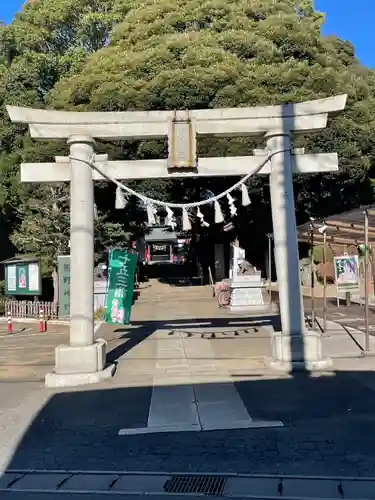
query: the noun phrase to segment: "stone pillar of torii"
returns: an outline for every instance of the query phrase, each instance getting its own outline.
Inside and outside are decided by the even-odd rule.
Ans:
[[[46,375],[46,386],[68,386],[98,382],[113,375],[113,366],[106,366],[106,346],[104,341],[95,341],[94,334],[93,280],[94,276],[94,212],[93,181],[102,179],[101,175],[81,160],[94,161],[109,176],[118,180],[210,176],[243,176],[257,168],[270,152],[281,151],[270,159],[258,174],[270,175],[270,185],[276,266],[279,294],[282,331],[271,335],[273,359],[272,364],[275,368],[323,368],[330,362],[322,356],[321,339],[318,333],[306,330],[300,282],[299,262],[292,177],[292,173],[317,173],[338,171],[338,154],[306,154],[300,150],[290,150],[291,134],[304,134],[325,129],[329,115],[333,115],[345,109],[346,94],[323,99],[295,104],[247,108],[230,108],[186,111],[114,112],[72,112],[45,110],[8,106],[7,110],[12,121],[29,125],[30,135],[36,140],[64,139],[69,143],[71,160],[67,157],[56,157],[55,163],[25,163],[21,165],[21,181],[36,183],[70,182],[71,202],[71,285],[70,298],[71,302],[70,345],[56,347],[54,371]],[[106,155],[95,155],[95,139],[152,139],[169,138],[169,158],[164,160],[109,161]],[[196,140],[201,136],[264,136],[267,149],[254,151],[254,156],[207,158],[196,158]]]

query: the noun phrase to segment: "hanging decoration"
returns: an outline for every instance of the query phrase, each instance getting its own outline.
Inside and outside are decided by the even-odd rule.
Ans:
[[[155,216],[157,212],[157,209],[152,205],[148,203],[147,202],[146,207],[148,219],[148,224],[149,226],[157,224],[156,223],[156,218]]]
[[[118,186],[117,185],[116,191],[115,208],[118,209],[123,209],[125,208],[127,204],[127,200],[122,189]]]
[[[229,205],[230,211],[232,217],[236,215],[237,213],[237,208],[235,206],[233,197],[232,197],[229,192],[227,195],[227,200]]]
[[[176,220],[173,211],[167,206],[166,205],[167,219],[166,224],[172,228],[173,230],[176,226]]]
[[[187,231],[191,230],[191,224],[188,212],[185,207],[182,210],[182,227],[183,231]]]
[[[245,184],[241,184],[242,198],[242,206],[247,206],[251,204],[251,201],[249,195],[248,190]]]
[[[155,215],[157,211],[156,207],[163,207],[167,212],[168,225],[174,228],[176,225],[176,220],[172,208],[182,209],[183,215],[183,226],[188,230],[191,226],[187,209],[197,207],[197,216],[200,220],[203,227],[209,226],[200,210],[201,206],[214,203],[215,215],[215,222],[220,223],[225,221],[218,201],[226,196],[229,204],[230,212],[233,218],[237,213],[237,208],[235,207],[234,200],[230,193],[241,188],[242,196],[242,206],[250,205],[251,201],[245,184],[250,177],[259,173],[272,157],[278,154],[293,150],[289,148],[276,151],[269,152],[264,160],[254,169],[228,189],[219,194],[198,202],[186,203],[171,203],[150,198],[137,192],[131,188],[106,174],[102,169],[95,164],[95,155],[90,161],[75,157],[70,154],[69,159],[82,162],[88,165],[105,179],[116,184],[116,208],[124,208],[127,203],[128,196],[134,196],[142,202],[146,207],[148,217],[149,225],[156,224],[156,220]]]
[[[218,201],[215,201],[214,204],[214,219],[217,224],[224,222],[224,216],[223,216],[220,204]]]
[[[209,227],[209,223],[208,223],[204,220],[204,216],[199,207],[198,206],[196,215],[200,220],[200,222],[203,227]]]

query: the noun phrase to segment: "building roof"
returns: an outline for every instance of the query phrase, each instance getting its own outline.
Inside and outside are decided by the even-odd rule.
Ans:
[[[160,242],[177,242],[177,238],[176,233],[168,228],[164,227],[153,227],[149,233],[145,235],[145,240],[147,243]]]
[[[326,231],[328,244],[345,246],[353,245],[357,246],[364,243],[365,239],[365,219],[364,212],[367,211],[368,217],[368,237],[370,243],[375,243],[375,205],[370,205],[327,217],[324,220],[327,227]],[[317,229],[322,226],[323,220],[319,221],[307,222],[297,227],[297,237],[300,242],[311,242],[311,237],[312,223],[315,243],[323,242],[323,235]]]
[[[0,264],[11,265],[11,264],[24,263],[30,263],[39,262],[39,257],[28,256],[22,257],[24,256],[16,256],[11,258],[10,258],[0,262]]]

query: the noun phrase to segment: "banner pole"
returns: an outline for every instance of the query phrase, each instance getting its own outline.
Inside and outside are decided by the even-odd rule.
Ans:
[[[327,239],[326,230],[324,230],[323,237],[323,264],[324,268],[323,269],[323,332],[326,333],[327,327],[327,289],[326,291],[327,285],[326,260],[326,251]]]
[[[368,249],[369,245],[368,236],[368,213],[366,209],[364,212],[364,219],[365,253],[365,261],[364,263],[365,267],[364,271],[365,291],[365,347],[366,353],[370,351],[369,323],[369,308],[368,285]]]
[[[311,259],[310,263],[311,267],[311,317],[312,329],[316,328],[315,327],[315,289],[314,268],[314,227],[312,223],[311,225],[310,241],[311,251]]]

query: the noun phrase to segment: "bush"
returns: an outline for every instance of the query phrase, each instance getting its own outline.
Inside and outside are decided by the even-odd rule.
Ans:
[[[97,321],[104,320],[105,318],[105,313],[106,311],[104,307],[99,307],[101,308],[96,309],[94,313],[94,319]]]
[[[5,291],[5,281],[3,280],[1,281],[0,282],[0,316],[3,316],[5,313],[5,303],[6,297],[4,293]]]
[[[314,246],[313,253],[313,255],[314,263],[318,264],[323,262],[323,251],[324,247],[319,245],[320,246]],[[328,263],[332,263],[334,259],[334,254],[331,248],[327,246],[326,249],[326,262]],[[311,251],[310,249],[309,255],[311,256]]]

